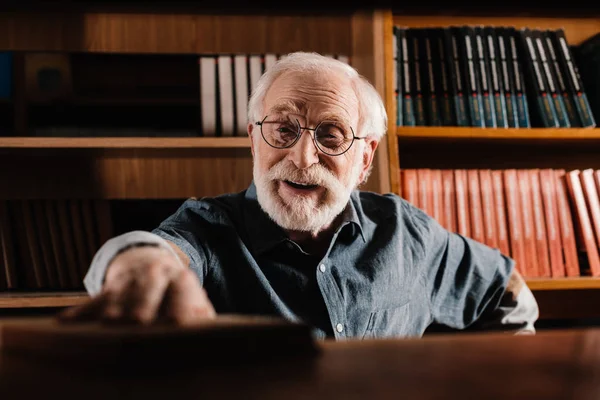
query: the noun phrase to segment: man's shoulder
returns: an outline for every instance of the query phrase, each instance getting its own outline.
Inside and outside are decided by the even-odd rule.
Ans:
[[[213,222],[221,222],[225,219],[231,219],[232,216],[238,214],[244,199],[245,191],[234,193],[228,193],[212,197],[190,197],[185,200],[174,214],[165,222],[169,221],[173,222],[187,219],[197,217]]]
[[[431,217],[419,208],[398,195],[393,193],[382,194],[368,191],[356,191],[355,199],[359,202],[363,212],[366,216],[378,219],[385,218],[395,218],[405,223],[423,225],[431,224]]]

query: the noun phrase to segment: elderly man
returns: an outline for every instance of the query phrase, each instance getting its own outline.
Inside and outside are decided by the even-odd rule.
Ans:
[[[64,312],[65,319],[92,318],[150,323],[160,317],[182,325],[222,313],[275,315],[309,324],[318,338],[352,338],[421,336],[432,323],[456,329],[483,328],[532,333],[539,311],[535,300],[514,267],[514,262],[496,250],[443,229],[435,220],[394,194],[383,195],[356,190],[367,179],[377,146],[386,131],[387,120],[383,102],[373,86],[344,63],[315,54],[293,52],[264,74],[250,100],[248,132],[254,161],[253,182],[244,192],[211,198],[190,199],[152,232],[133,231],[107,241],[95,256],[84,282],[92,298],[88,303]]]

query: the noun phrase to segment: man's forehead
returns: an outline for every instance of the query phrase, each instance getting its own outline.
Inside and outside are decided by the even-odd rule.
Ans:
[[[358,111],[358,100],[349,82],[345,85],[340,84],[346,80],[336,75],[337,79],[332,79],[335,83],[330,80],[324,80],[325,75],[316,80],[310,79],[304,80],[299,78],[307,74],[300,74],[286,73],[275,80],[268,91],[265,100],[265,110],[269,113],[285,113],[299,116],[316,117],[324,114],[337,117],[344,120],[353,119],[354,114]]]

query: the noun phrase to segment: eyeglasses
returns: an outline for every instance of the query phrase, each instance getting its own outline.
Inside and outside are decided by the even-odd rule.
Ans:
[[[333,156],[337,156],[342,154],[349,150],[355,140],[366,139],[363,137],[356,137],[352,128],[339,122],[329,121],[322,121],[314,128],[302,127],[297,119],[284,114],[267,115],[261,122],[255,122],[256,125],[261,127],[261,134],[266,143],[273,148],[282,149],[293,147],[299,139],[303,130],[314,131],[313,140],[317,148],[327,155]]]

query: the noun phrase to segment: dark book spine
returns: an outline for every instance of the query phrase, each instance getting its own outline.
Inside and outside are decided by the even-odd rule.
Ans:
[[[562,101],[571,127],[581,127],[575,104],[566,83],[567,76],[564,73],[560,68],[557,56],[558,53],[549,35],[550,31],[541,32],[540,38],[546,54],[550,68],[554,76],[557,87],[558,96],[562,97]]]
[[[437,78],[434,72],[432,53],[431,32],[429,29],[424,29],[419,31],[418,42],[419,40],[419,46],[421,65],[423,92],[426,103],[426,114],[428,126],[441,126],[441,118],[438,98],[436,88],[436,84]]]
[[[522,65],[522,57],[519,53],[517,45],[517,31],[513,28],[507,28],[504,33],[510,47],[510,70],[512,70],[512,77],[514,80],[514,88],[516,100],[516,104],[518,115],[518,126],[527,128],[531,127],[531,120],[529,110],[529,105],[524,85],[524,73]]]
[[[531,33],[537,47],[539,59],[545,75],[548,91],[556,113],[556,118],[560,127],[571,127],[567,112],[564,103],[563,98],[556,84],[557,79],[551,67],[550,59],[548,59],[546,49],[544,44],[541,30],[533,30]]]
[[[419,50],[418,29],[409,29],[407,32],[408,47],[409,53],[409,62],[412,67],[411,82],[411,96],[413,100],[415,120],[415,125],[420,126],[426,126],[426,118],[422,87],[420,51]]]
[[[590,104],[587,98],[579,72],[574,60],[573,55],[567,43],[564,31],[561,29],[551,32],[552,41],[558,49],[558,53],[557,57],[562,69],[567,77],[566,82],[567,86],[571,92],[579,118],[583,127],[595,127],[596,125],[594,117],[591,110]]]
[[[401,97],[398,98],[402,103],[402,118],[404,126],[415,126],[416,124],[413,97],[413,88],[411,78],[413,74],[412,71],[413,67],[410,61],[408,41],[406,28],[400,28],[398,31],[398,41],[399,61],[400,59],[402,73],[399,77],[400,81],[399,86],[401,93]]]
[[[554,106],[549,97],[543,70],[531,33],[530,29],[521,29],[519,33],[523,56],[522,60],[526,70],[527,82],[529,83],[527,87],[530,97],[535,99],[537,107],[531,108],[536,111],[534,115],[537,117],[537,124],[543,127],[559,127]]]
[[[490,66],[488,57],[486,57],[486,47],[484,43],[483,30],[481,27],[475,27],[474,31],[476,46],[475,56],[476,64],[476,68],[478,68],[479,84],[482,96],[485,126],[488,127],[496,127],[496,119],[491,90],[490,77]]]
[[[461,69],[463,74],[468,100],[468,106],[471,125],[477,127],[485,127],[485,123],[483,115],[483,111],[481,94],[478,82],[477,70],[474,57],[475,57],[474,34],[472,34],[472,28],[468,27],[462,27],[455,33],[458,35],[461,52]]]
[[[484,46],[489,63],[491,75],[490,80],[493,96],[493,100],[495,111],[496,123],[497,127],[506,128],[508,127],[507,116],[506,99],[504,93],[504,88],[500,64],[499,55],[495,30],[490,27],[486,27],[483,32],[484,34]]]
[[[438,28],[431,30],[431,36],[432,56],[434,72],[436,86],[436,91],[439,102],[441,121],[442,125],[447,126],[452,126],[456,124],[453,110],[452,99],[448,79],[448,73],[445,50],[443,39],[443,30]]]
[[[506,110],[506,119],[508,127],[518,127],[518,114],[516,100],[516,96],[514,88],[514,81],[511,63],[508,56],[508,47],[503,33],[502,28],[495,28],[494,31],[496,39],[498,52],[497,57],[499,61],[505,100]]]
[[[393,48],[394,72],[394,79],[393,83],[394,87],[394,93],[396,104],[396,126],[403,126],[403,102],[402,87],[401,83],[402,71],[402,64],[400,56],[400,33],[398,32],[402,29],[394,25],[393,30]]]
[[[546,54],[550,68],[556,78],[556,83],[559,96],[562,96],[563,102],[567,116],[572,127],[581,127],[581,122],[577,113],[577,109],[575,103],[572,93],[567,83],[568,76],[565,73],[561,68],[558,59],[558,50],[555,46],[550,35],[550,31],[547,30],[542,33],[542,40]]]
[[[445,28],[443,31],[443,39],[446,58],[445,60],[447,65],[449,81],[455,118],[457,126],[470,126],[467,109],[466,95],[461,71],[458,41],[457,35],[456,37],[450,28]]]

